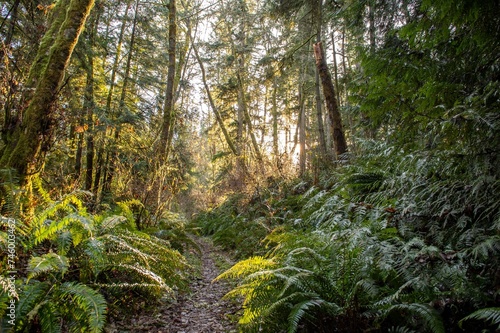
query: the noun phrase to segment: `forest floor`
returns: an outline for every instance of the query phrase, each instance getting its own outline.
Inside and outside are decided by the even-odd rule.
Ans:
[[[110,333],[143,332],[168,333],[237,333],[235,317],[239,306],[228,300],[221,299],[231,288],[225,281],[212,282],[220,274],[222,269],[229,268],[232,262],[227,254],[213,246],[209,240],[201,238],[193,238],[199,246],[201,253],[191,253],[197,259],[199,267],[199,274],[192,279],[189,292],[179,295],[176,302],[157,308],[142,312],[131,317],[117,320],[111,320],[104,332]]]

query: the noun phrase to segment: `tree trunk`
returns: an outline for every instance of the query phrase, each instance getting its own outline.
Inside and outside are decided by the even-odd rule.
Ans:
[[[4,121],[4,125],[2,129],[2,137],[6,145],[4,150],[9,150],[19,139],[19,133],[18,129],[23,121],[23,115],[36,90],[38,82],[46,68],[50,53],[50,49],[54,42],[58,32],[66,17],[65,10],[68,8],[69,0],[59,0],[56,4],[52,11],[49,28],[41,40],[37,53],[28,73],[28,76],[24,84],[24,89],[17,108],[18,110],[17,114],[12,115],[10,109],[6,109],[6,115]],[[6,151],[1,154],[5,155]]]
[[[77,137],[77,147],[75,157],[75,164],[73,176],[73,180],[78,180],[80,177],[82,165],[82,160],[83,146],[84,136],[83,132],[78,132]],[[80,125],[79,129],[83,131],[83,120]]]
[[[174,108],[174,87],[176,72],[176,40],[177,36],[176,15],[176,0],[170,0],[169,5],[169,35],[168,39],[169,43],[168,50],[168,64],[167,81],[163,111],[163,121],[159,147],[159,157],[165,160],[168,158],[169,149],[168,145],[170,134],[173,130],[173,126],[175,117]]]
[[[261,133],[260,146],[264,146],[265,142],[265,138],[267,129],[268,105],[269,84],[266,83],[264,87],[264,98],[263,109],[264,113],[263,114],[262,125],[260,131]]]
[[[299,175],[301,176],[305,174],[306,168],[306,114],[305,102],[304,81],[305,74],[306,68],[301,68],[299,83],[299,115],[297,131],[298,129],[299,153]]]
[[[86,157],[85,180],[85,190],[91,191],[92,187],[93,173],[94,149],[94,134],[93,121],[94,99],[93,97],[94,93],[94,86],[93,77],[94,73],[93,62],[93,56],[89,56],[89,68],[87,72],[87,78],[85,94],[84,99],[84,108],[86,115],[88,130],[87,129],[86,146]]]
[[[196,58],[201,70],[202,76],[202,81],[206,91],[208,99],[209,99],[209,103],[216,118],[217,122],[230,149],[233,154],[238,157],[240,156],[240,152],[234,144],[225,126],[221,115],[216,106],[209,88],[206,78],[206,74],[204,66],[197,49],[192,38],[191,39],[192,47]]]
[[[238,80],[239,90],[238,94],[239,106],[239,110],[241,107],[242,114],[244,115],[244,119],[246,123],[251,140],[257,159],[261,167],[262,165],[263,159],[253,128],[251,117],[247,107],[246,97],[245,90],[240,74],[238,74]]]
[[[136,3],[134,13],[134,17],[128,53],[120,96],[119,103],[119,114],[115,114],[115,121],[119,116],[123,112],[125,108],[125,103],[130,73],[131,63],[135,41],[136,30],[138,18],[138,14],[139,0],[136,0]],[[106,166],[107,166],[103,184],[103,196],[111,193],[111,186],[113,178],[115,174],[116,165],[116,161],[118,154],[118,141],[120,137],[121,128],[121,124],[117,124],[115,129],[112,146],[110,151],[108,151],[108,156]]]
[[[90,29],[88,35],[88,42],[86,70],[86,85],[84,95],[84,101],[83,106],[86,118],[87,131],[86,142],[86,156],[85,179],[84,189],[88,191],[92,191],[92,186],[94,163],[94,127],[93,116],[95,104],[94,99],[94,57],[93,50],[95,43],[95,32],[97,31],[98,21],[98,16],[96,16]]]
[[[46,67],[39,80],[32,98],[25,112],[25,117],[20,125],[16,129],[18,140],[8,145],[4,151],[0,163],[1,167],[8,168],[15,168],[23,182],[29,181],[28,177],[39,172],[43,165],[46,153],[51,147],[53,134],[56,124],[54,108],[63,79],[65,70],[69,63],[72,53],[95,0],[71,0],[64,21],[61,25],[50,51]]]
[[[9,140],[10,132],[15,126],[15,122],[12,113],[13,102],[15,93],[18,85],[15,81],[13,74],[8,74],[11,61],[10,61],[5,57],[7,53],[11,51],[11,45],[18,16],[18,11],[20,0],[16,0],[10,10],[10,20],[8,30],[5,38],[3,47],[0,50],[0,58],[5,66],[4,70],[7,72],[9,89],[3,106],[4,112],[4,119],[3,126],[1,130],[3,143],[8,144]]]
[[[323,92],[327,106],[330,123],[336,155],[339,157],[347,151],[347,146],[342,126],[342,122],[338,104],[333,83],[326,61],[322,47],[322,42],[314,44],[314,52],[316,61],[316,65],[322,82]]]
[[[339,90],[338,71],[337,54],[335,40],[335,34],[333,30],[332,30],[331,34],[331,38],[333,51],[333,55],[334,73],[334,78],[336,95],[339,105],[342,104],[341,102]]]
[[[114,88],[116,84],[116,73],[117,75],[120,60],[126,26],[126,22],[132,2],[127,0],[125,11],[124,13],[117,44],[115,57],[111,71],[110,86],[107,94],[105,111],[107,116],[111,118],[111,106],[114,92]],[[96,172],[93,187],[93,193],[98,197],[101,183],[101,174],[104,182],[107,176],[107,170],[104,161],[108,161],[108,157],[104,157],[105,152],[104,148],[106,139],[106,137],[97,151]],[[105,36],[109,36],[109,20],[108,22]],[[103,57],[103,67],[105,67],[105,57]],[[106,136],[107,132],[103,135]]]
[[[323,158],[327,158],[329,154],[326,143],[326,139],[323,120],[322,103],[321,93],[320,86],[320,80],[318,71],[316,68],[315,73],[315,94],[317,122],[319,139],[320,153]],[[317,4],[315,7],[312,17],[313,23],[316,22],[316,42],[320,42],[322,33],[322,14],[323,0],[317,0]]]
[[[272,134],[273,140],[273,151],[274,157],[277,163],[279,156],[279,148],[278,125],[278,121],[279,113],[278,115],[277,94],[277,81],[276,77],[273,77],[273,81],[272,102],[272,108],[273,130]]]
[[[369,34],[370,52],[374,52],[375,51],[376,43],[376,36],[375,15],[374,1],[369,1],[368,5],[369,9],[368,15],[369,23]]]

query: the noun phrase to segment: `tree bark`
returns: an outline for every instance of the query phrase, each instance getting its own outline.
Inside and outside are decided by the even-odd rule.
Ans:
[[[44,163],[45,155],[52,145],[52,137],[56,124],[56,113],[54,108],[60,88],[62,84],[65,72],[74,49],[95,0],[72,0],[69,4],[64,21],[61,25],[50,51],[46,67],[39,80],[32,98],[25,112],[25,118],[16,129],[18,140],[8,145],[4,151],[0,163],[0,167],[16,169],[24,184],[29,181],[28,177],[39,172]]]
[[[177,36],[176,13],[176,0],[170,0],[169,5],[169,31],[168,62],[167,83],[166,87],[163,111],[163,121],[159,147],[159,154],[162,159],[166,160],[168,157],[169,149],[168,144],[170,136],[170,132],[173,131],[173,126],[175,117],[174,108],[174,88],[176,72],[176,40]]]
[[[93,56],[89,56],[89,68],[87,71],[87,78],[85,94],[84,99],[84,108],[86,115],[87,125],[88,127],[86,141],[86,156],[85,179],[85,190],[91,191],[92,187],[93,173],[94,149],[94,133],[93,122],[94,100],[94,81],[93,74],[94,76]]]
[[[86,155],[85,178],[85,182],[84,189],[88,191],[92,191],[92,187],[94,164],[94,124],[93,117],[95,105],[94,96],[94,55],[93,51],[95,43],[95,33],[98,27],[99,15],[96,15],[88,35],[88,43],[86,68],[86,85],[84,95],[84,99],[83,108],[85,113],[87,129],[86,142]]]
[[[326,143],[326,139],[324,126],[323,119],[322,100],[321,96],[320,83],[319,73],[316,68],[315,74],[315,78],[316,110],[318,130],[319,142],[321,156],[327,158],[329,154]],[[316,22],[316,42],[320,42],[322,33],[322,18],[323,0],[317,0],[317,4],[314,9],[312,17],[313,23]]]
[[[299,152],[299,175],[301,176],[305,174],[306,168],[306,112],[305,101],[306,99],[304,89],[305,73],[306,69],[301,67],[299,77],[299,116],[297,130],[298,130]]]
[[[338,157],[347,152],[347,145],[344,134],[342,125],[342,121],[333,83],[326,61],[322,47],[322,42],[314,44],[314,52],[316,61],[316,65],[322,82],[323,92],[327,106],[330,123],[332,130],[332,136],[337,157]]]
[[[272,109],[273,129],[272,133],[273,141],[273,152],[276,163],[276,165],[279,158],[279,148],[278,125],[278,121],[279,113],[278,115],[277,94],[277,80],[276,75],[273,79],[272,103]]]
[[[10,108],[6,108],[6,113],[2,130],[2,138],[6,145],[6,151],[11,146],[16,144],[19,139],[19,131],[16,131],[23,121],[23,115],[36,90],[37,84],[43,73],[46,67],[50,52],[50,48],[54,43],[57,34],[66,17],[65,10],[68,8],[69,0],[59,0],[56,4],[52,11],[49,28],[44,35],[39,45],[37,53],[29,70],[27,79],[24,83],[24,89],[20,100],[17,107],[18,110],[16,114],[12,114]],[[13,8],[16,10],[12,13],[17,15],[17,8]],[[5,155],[5,150],[2,154]]]
[[[333,51],[333,55],[334,73],[334,79],[336,95],[339,105],[342,104],[341,102],[339,90],[338,70],[337,55],[336,47],[335,34],[333,30],[332,30],[331,34],[331,38]]]

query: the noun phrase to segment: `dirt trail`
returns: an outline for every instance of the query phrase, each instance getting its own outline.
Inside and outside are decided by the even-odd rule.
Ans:
[[[110,323],[106,332],[110,333],[141,332],[170,333],[230,333],[237,332],[235,323],[230,321],[229,317],[235,314],[237,310],[233,304],[221,298],[231,289],[225,282],[212,282],[220,272],[213,258],[215,257],[228,262],[228,258],[214,248],[206,239],[196,239],[202,252],[200,260],[202,265],[200,275],[190,285],[191,292],[185,295],[180,295],[176,303],[148,314],[144,313],[124,322]]]

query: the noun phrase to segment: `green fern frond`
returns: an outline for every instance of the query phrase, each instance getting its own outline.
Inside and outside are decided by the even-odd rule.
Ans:
[[[41,274],[51,272],[57,272],[62,274],[63,276],[68,269],[69,265],[68,259],[64,256],[53,253],[48,253],[38,257],[32,257],[28,264],[28,280],[38,276]]]
[[[381,187],[385,178],[384,174],[377,172],[369,172],[365,173],[356,173],[350,176],[345,182],[352,188],[361,193],[368,193],[376,191]]]
[[[101,294],[89,287],[83,284],[72,282],[68,282],[61,285],[60,291],[62,297],[69,297],[74,308],[72,311],[78,321],[86,321],[87,331],[94,333],[98,333],[102,331],[104,327],[107,308],[106,300],[104,298]]]
[[[337,314],[342,312],[342,308],[336,304],[326,301],[322,299],[315,298],[314,295],[308,295],[307,299],[293,306],[293,307],[288,316],[288,323],[289,321],[288,332],[291,333],[296,333],[300,323],[305,314],[312,308],[317,308],[325,310],[329,315],[333,316]],[[314,314],[311,318],[315,318]]]
[[[56,240],[57,248],[57,252],[62,255],[66,255],[70,249],[73,244],[73,233],[69,231],[61,231],[57,236]]]
[[[131,245],[119,236],[110,234],[106,234],[96,239],[98,239],[109,244],[113,244],[115,248],[121,251],[125,250],[133,253],[136,258],[141,260],[145,265],[149,267],[150,260],[155,261],[156,259],[150,255],[141,251],[135,247]]]
[[[376,284],[375,280],[369,279],[363,279],[356,282],[355,287],[355,293],[358,289],[364,291],[366,295],[367,295],[372,298],[374,298],[379,295],[380,289]]]
[[[215,278],[214,281],[218,281],[222,279],[233,279],[247,276],[260,270],[270,268],[276,265],[276,262],[272,259],[267,259],[260,256],[256,256],[251,258],[241,261],[237,263],[232,267]]]
[[[322,190],[317,193],[310,199],[307,202],[303,207],[304,212],[305,211],[309,210],[319,204],[323,202],[326,198],[325,196],[326,196],[328,192],[324,190]]]
[[[112,215],[112,216],[107,217],[101,222],[99,226],[101,230],[100,229],[100,233],[103,233],[116,227],[121,224],[128,222],[127,218],[123,216],[116,215]]]
[[[481,242],[473,247],[471,250],[472,255],[477,259],[480,258],[487,259],[490,255],[493,256],[497,255],[500,251],[500,235],[495,235],[485,239]]]
[[[42,183],[42,178],[38,175],[37,175],[32,178],[32,184],[46,204],[50,204],[54,202],[53,201],[50,197],[49,193],[43,188]]]
[[[37,245],[48,239],[50,239],[59,232],[63,230],[67,227],[73,222],[77,222],[85,231],[81,230],[81,231],[77,228],[73,228],[72,237],[73,243],[76,247],[83,239],[87,237],[92,236],[93,228],[93,221],[87,217],[76,213],[75,213],[64,216],[62,219],[52,220],[46,219],[35,228],[33,233],[33,237],[32,244]],[[88,235],[84,234],[88,233]]]
[[[28,314],[41,302],[45,299],[45,296],[48,292],[50,288],[50,284],[47,282],[33,281],[32,279],[31,283],[24,286],[22,291],[19,294],[19,301],[17,304],[17,308],[16,312],[20,320],[27,318]]]
[[[43,333],[61,333],[61,319],[56,309],[52,307],[50,303],[46,303],[40,310],[39,315],[41,327]]]
[[[164,279],[152,271],[145,268],[137,264],[136,265],[120,264],[119,264],[115,267],[127,269],[125,270],[135,272],[137,273],[148,280],[156,282],[158,287],[162,289],[163,289],[169,293],[173,293],[173,292],[172,288],[165,284],[165,283]]]
[[[490,323],[490,325],[495,325],[497,326],[496,330],[500,330],[500,307],[492,307],[490,308],[486,308],[478,310],[465,317],[461,320],[459,322],[459,327],[462,328],[463,322],[469,320],[473,319],[485,321]]]
[[[21,206],[19,194],[23,192],[19,188],[19,178],[16,173],[13,169],[0,169],[0,206],[7,216],[20,216],[20,208]]]
[[[293,265],[299,261],[306,260],[304,261],[312,260],[316,265],[320,265],[326,261],[326,257],[322,255],[315,250],[311,248],[307,247],[301,247],[293,250],[288,253],[287,257],[285,262],[289,265]]]
[[[404,295],[407,289],[410,288],[416,287],[418,290],[418,285],[420,285],[421,281],[420,277],[414,277],[414,278],[406,282],[400,286],[399,287],[395,292],[388,296],[382,299],[375,303],[374,302],[374,306],[378,307],[390,304],[395,302],[399,302],[402,295]]]
[[[431,332],[436,333],[445,333],[445,330],[443,322],[438,312],[434,309],[427,305],[416,303],[409,304],[397,304],[390,307],[387,311],[387,313],[394,311],[399,311],[405,313],[409,313],[413,315],[417,316],[422,319],[426,326]]]
[[[91,285],[94,286],[101,288],[115,289],[119,290],[128,289],[156,289],[160,286],[156,283],[95,283]]]
[[[101,240],[93,238],[86,241],[83,246],[84,248],[83,252],[88,256],[90,262],[93,263],[96,269],[104,264],[106,260],[105,248],[105,244]],[[97,274],[97,270],[95,273]]]

